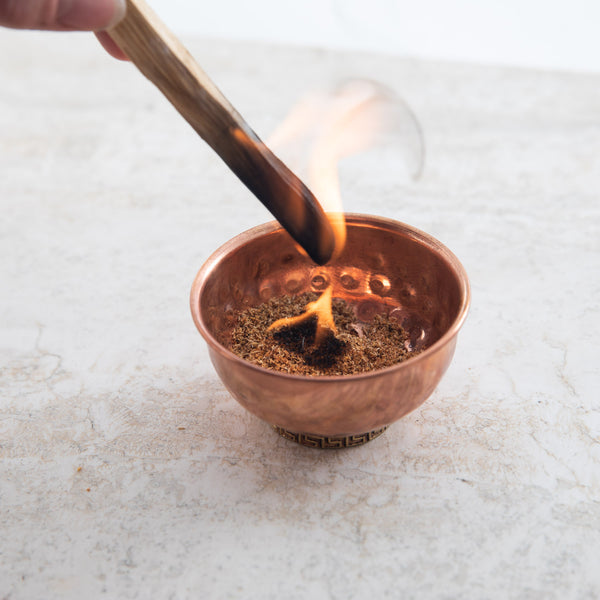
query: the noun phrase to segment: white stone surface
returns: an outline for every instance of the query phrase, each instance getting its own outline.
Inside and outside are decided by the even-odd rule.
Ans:
[[[451,367],[434,395],[420,408],[364,447],[338,452],[313,451],[285,441],[232,400],[215,375],[188,311],[188,291],[195,272],[218,244],[270,217],[133,66],[110,60],[89,36],[1,32],[0,44],[0,598],[362,598],[597,598],[600,594],[600,410],[598,356],[600,277],[600,78],[260,46],[188,41],[190,50],[261,135],[267,134],[304,90],[351,75],[368,75],[400,91],[416,112],[426,135],[427,161],[423,177],[413,183],[371,158],[355,159],[342,181],[347,209],[400,219],[436,235],[460,257],[472,279],[473,304]]]

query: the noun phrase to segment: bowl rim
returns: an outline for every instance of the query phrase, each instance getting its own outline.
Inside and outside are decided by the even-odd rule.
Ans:
[[[416,240],[423,242],[448,262],[456,274],[462,298],[458,313],[448,329],[438,340],[417,355],[399,363],[384,368],[347,375],[304,375],[292,374],[263,367],[243,359],[220,344],[205,325],[200,308],[200,298],[207,279],[223,258],[236,249],[253,239],[278,232],[284,228],[275,220],[251,228],[233,237],[216,249],[203,264],[195,276],[190,293],[190,307],[193,320],[199,332],[210,347],[225,358],[247,368],[263,374],[296,381],[304,381],[335,382],[357,380],[380,376],[386,372],[410,368],[418,362],[426,360],[454,339],[463,325],[469,310],[471,299],[470,285],[465,269],[455,254],[442,243],[431,235],[408,224],[389,218],[359,213],[344,213],[347,224],[372,224],[398,231],[402,230]]]

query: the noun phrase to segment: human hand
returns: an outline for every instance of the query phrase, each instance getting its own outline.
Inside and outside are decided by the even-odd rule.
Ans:
[[[115,58],[126,59],[125,55],[104,30],[113,26],[124,17],[126,8],[125,0],[0,0],[0,25],[13,28],[50,30],[59,31],[95,31],[98,38],[105,49]]]

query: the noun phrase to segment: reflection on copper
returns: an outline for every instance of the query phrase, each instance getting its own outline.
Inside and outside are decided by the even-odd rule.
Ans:
[[[191,308],[194,322],[207,343],[211,359],[220,378],[234,397],[249,411],[282,430],[306,436],[331,436],[352,439],[382,429],[421,405],[432,393],[451,361],[459,330],[465,320],[470,299],[467,275],[457,258],[444,246],[429,235],[396,221],[365,215],[347,215],[348,236],[344,251],[326,266],[318,267],[295,249],[294,243],[276,222],[265,224],[235,237],[215,252],[199,271],[191,290]],[[314,291],[328,278],[336,294],[353,306],[359,319],[367,322],[377,314],[386,314],[399,321],[409,334],[408,349],[419,353],[402,363],[385,369],[349,376],[301,376],[272,371],[244,361],[228,350],[236,313],[263,302],[266,289],[270,297],[289,294],[289,274],[294,273],[295,293]]]

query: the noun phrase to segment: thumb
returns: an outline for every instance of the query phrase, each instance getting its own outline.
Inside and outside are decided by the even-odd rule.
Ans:
[[[101,30],[115,25],[125,14],[125,0],[0,0],[0,24],[8,27],[24,29],[64,30]]]

